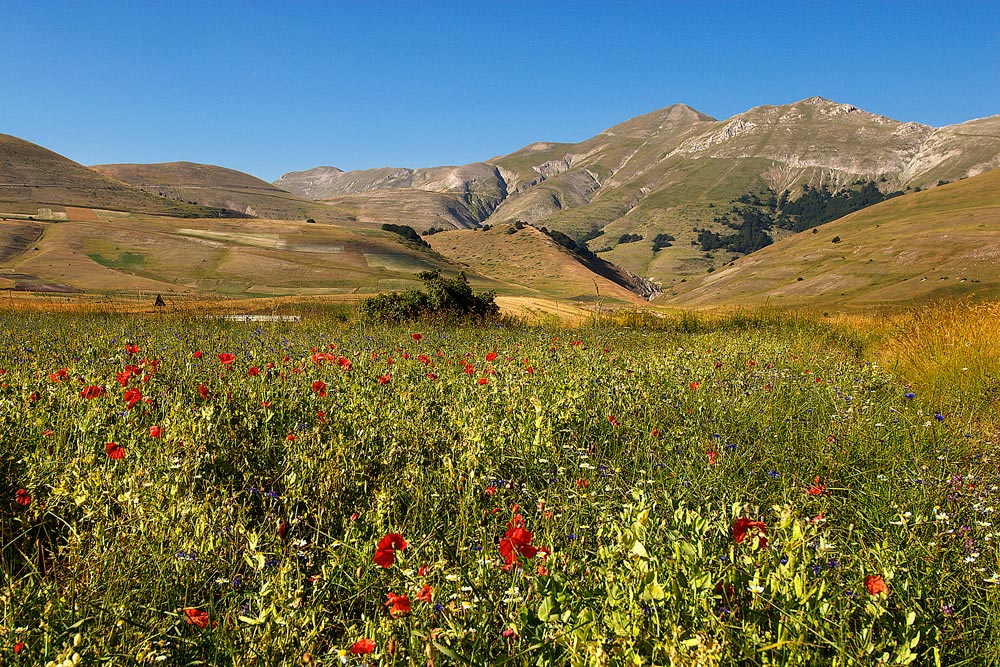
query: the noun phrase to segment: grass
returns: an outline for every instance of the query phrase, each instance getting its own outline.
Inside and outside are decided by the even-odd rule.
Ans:
[[[0,423],[6,455],[0,461],[0,659],[11,664],[57,664],[78,653],[83,662],[194,664],[643,664],[722,665],[985,664],[998,639],[995,430],[977,404],[942,401],[932,381],[918,376],[923,350],[955,350],[946,341],[983,341],[982,310],[943,311],[865,331],[865,321],[746,311],[726,316],[679,313],[648,321],[626,313],[587,327],[418,325],[378,330],[319,309],[298,323],[231,323],[184,315],[48,314],[20,310],[0,312]],[[994,348],[972,345],[970,354],[994,355]]]

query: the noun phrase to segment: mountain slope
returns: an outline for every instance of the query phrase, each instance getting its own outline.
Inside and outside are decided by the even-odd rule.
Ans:
[[[52,207],[70,206],[179,216],[216,215],[215,210],[165,198],[136,189],[124,182],[99,173],[40,146],[9,135],[0,134],[0,210],[34,213],[39,206]]]
[[[304,199],[248,174],[219,166],[185,162],[151,164],[108,164],[91,166],[93,170],[124,182],[144,191],[209,207],[218,208],[253,217],[302,220],[312,218],[322,221],[342,220],[344,216],[335,209]]]
[[[958,182],[892,199],[822,226],[817,233],[799,233],[740,259],[723,268],[679,287],[663,301],[668,304],[703,306],[757,304],[827,307],[853,307],[877,305],[906,305],[943,297],[996,298],[1000,285],[1000,169]]]

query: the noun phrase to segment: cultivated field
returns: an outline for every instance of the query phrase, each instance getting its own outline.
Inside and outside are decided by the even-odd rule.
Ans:
[[[0,662],[7,664],[281,664],[736,665],[987,664],[997,656],[1000,581],[996,533],[998,350],[986,324],[997,308],[941,308],[894,320],[821,320],[764,314],[629,316],[573,329],[512,323],[374,329],[317,312],[297,323],[236,323],[172,314],[55,314],[0,310]]]

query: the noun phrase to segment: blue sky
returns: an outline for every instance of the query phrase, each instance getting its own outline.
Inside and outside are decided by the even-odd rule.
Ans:
[[[508,153],[535,141],[579,141],[632,117],[681,101],[719,119],[761,104],[784,104],[816,94],[901,120],[943,125],[1000,113],[1000,3],[982,2],[811,2],[503,2],[147,2],[9,2],[0,11],[0,131],[30,140],[85,164],[186,160],[223,165],[272,180],[286,172],[324,164],[348,169],[466,163]]]

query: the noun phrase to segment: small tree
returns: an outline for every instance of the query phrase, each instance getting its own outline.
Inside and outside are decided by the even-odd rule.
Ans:
[[[376,295],[363,301],[360,307],[362,315],[368,319],[397,322],[431,316],[436,317],[469,318],[484,319],[499,315],[499,307],[495,302],[495,291],[490,291],[476,295],[469,284],[464,272],[450,279],[442,277],[438,270],[417,273],[427,291],[413,290]]]

